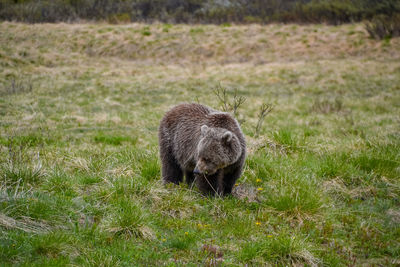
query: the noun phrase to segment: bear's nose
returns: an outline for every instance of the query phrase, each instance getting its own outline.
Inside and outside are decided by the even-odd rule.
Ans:
[[[201,173],[196,167],[193,172],[195,174],[201,174]]]

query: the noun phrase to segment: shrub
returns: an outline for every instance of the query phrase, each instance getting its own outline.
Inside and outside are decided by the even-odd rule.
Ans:
[[[115,14],[108,17],[108,22],[112,24],[120,24],[127,23],[131,22],[131,19],[130,14],[126,13],[118,13],[120,14]]]
[[[13,4],[5,4],[4,7],[0,11],[0,19],[10,20],[14,20],[32,23],[49,22],[57,22],[62,21],[75,20],[77,17],[72,7],[64,1],[59,0],[57,1],[33,1],[25,3],[12,5]]]
[[[112,23],[122,23],[132,21],[144,21],[148,22],[159,21],[177,23],[216,23],[220,24],[230,22],[244,23],[291,22],[322,23],[338,24],[369,19],[378,14],[390,15],[400,12],[400,5],[398,0],[373,1],[369,0],[288,0],[275,1],[265,0],[252,1],[248,0],[209,0],[205,1],[195,0],[91,0],[17,0],[0,0],[0,20],[15,20],[33,23],[40,22],[74,21],[79,19],[100,20],[106,20]]]
[[[371,37],[375,39],[388,39],[394,37],[400,36],[400,14],[395,14],[391,16],[383,15],[379,15],[374,17],[371,22],[368,22],[365,24],[365,28],[368,32],[370,36]]]
[[[336,24],[347,23],[353,21],[359,21],[362,16],[362,10],[351,3],[351,1],[313,1],[308,4],[298,7],[297,13],[301,21],[309,22],[314,23],[321,23],[321,22],[338,25]]]

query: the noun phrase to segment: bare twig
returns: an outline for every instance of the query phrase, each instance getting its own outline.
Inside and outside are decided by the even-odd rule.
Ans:
[[[237,89],[235,89],[234,93],[233,104],[231,106],[231,110],[232,108],[235,117],[237,117],[238,113],[237,111],[240,106],[246,101],[246,98],[242,96],[238,96],[237,93]]]
[[[22,76],[20,77],[13,77],[9,82],[9,84],[4,85],[4,89],[0,88],[0,95],[11,95],[21,93],[27,93],[32,92],[33,86],[32,80],[30,78],[26,78]]]
[[[229,99],[227,89],[223,87],[219,84],[218,86],[213,89],[213,92],[217,97],[220,103],[221,107],[224,112],[233,112],[234,116],[237,117],[238,115],[238,110],[241,105],[246,101],[246,98],[238,95],[238,90],[236,89],[234,90],[233,99]]]
[[[258,120],[255,131],[255,135],[256,137],[258,136],[262,126],[263,121],[266,116],[267,115],[271,112],[273,108],[271,104],[267,104],[265,103],[260,107],[260,111],[258,115]]]
[[[229,105],[228,101],[227,92],[225,88],[223,88],[219,83],[213,90],[213,92],[217,97],[220,103],[222,110],[226,112],[229,111]]]

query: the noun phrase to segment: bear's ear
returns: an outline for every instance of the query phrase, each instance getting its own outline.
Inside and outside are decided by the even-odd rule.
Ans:
[[[232,140],[232,132],[228,131],[227,131],[223,134],[222,139],[222,141],[227,144],[231,142],[230,141]]]
[[[209,129],[210,128],[206,125],[202,125],[201,128],[201,133],[203,136],[206,135]]]

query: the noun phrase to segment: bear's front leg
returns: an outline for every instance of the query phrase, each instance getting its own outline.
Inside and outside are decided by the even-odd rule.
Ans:
[[[193,171],[185,171],[186,183],[190,186],[192,186],[193,183],[195,178],[194,175]]]
[[[242,168],[241,167],[237,167],[231,171],[224,174],[223,181],[224,186],[223,187],[223,195],[226,195],[231,194],[233,187],[237,180],[240,176],[242,172]]]
[[[183,172],[179,165],[177,163],[174,157],[170,154],[166,153],[162,153],[162,178],[165,184],[166,183],[170,183],[179,184],[183,179]]]

